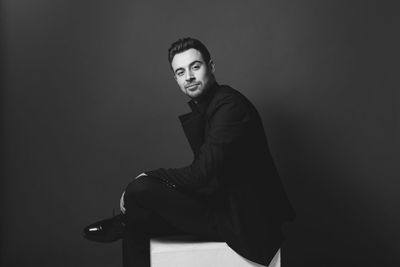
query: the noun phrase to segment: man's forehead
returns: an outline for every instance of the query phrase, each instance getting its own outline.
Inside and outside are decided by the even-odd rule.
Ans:
[[[188,66],[192,63],[196,61],[199,61],[204,62],[201,52],[193,48],[191,48],[175,55],[171,63],[173,70],[175,70],[179,68],[183,68]]]

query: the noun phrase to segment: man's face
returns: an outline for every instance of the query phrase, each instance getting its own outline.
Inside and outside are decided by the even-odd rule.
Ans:
[[[198,50],[192,48],[181,53],[176,54],[173,59],[171,63],[172,68],[174,73],[174,77],[183,93],[187,95],[192,98],[197,98],[203,94],[210,86],[214,81],[214,66],[212,60],[209,64],[205,63],[201,54]]]

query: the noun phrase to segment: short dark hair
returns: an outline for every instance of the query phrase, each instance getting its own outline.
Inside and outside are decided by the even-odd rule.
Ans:
[[[173,59],[176,54],[181,53],[192,48],[198,50],[201,54],[205,63],[209,63],[211,58],[211,56],[208,50],[204,44],[198,40],[190,37],[185,37],[187,38],[183,38],[179,39],[173,43],[172,44],[168,50],[168,59],[170,64],[171,64]]]

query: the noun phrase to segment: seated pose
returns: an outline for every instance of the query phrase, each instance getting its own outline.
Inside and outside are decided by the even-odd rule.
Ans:
[[[294,219],[295,215],[287,197],[270,153],[261,119],[256,109],[245,96],[229,86],[218,84],[214,75],[215,67],[208,50],[200,41],[192,38],[183,38],[173,43],[168,51],[168,58],[175,79],[182,92],[190,98],[189,105],[192,111],[179,117],[185,133],[194,154],[194,158],[190,165],[181,168],[159,169],[144,172],[131,181],[122,195],[120,202],[121,214],[87,226],[84,230],[84,236],[90,240],[100,242],[111,242],[122,239],[123,247],[123,266],[150,267],[149,239],[153,237],[182,234],[194,235],[204,240],[221,241],[225,242],[240,255],[254,262],[265,265],[271,260],[282,244],[284,239],[281,229],[282,222]]]

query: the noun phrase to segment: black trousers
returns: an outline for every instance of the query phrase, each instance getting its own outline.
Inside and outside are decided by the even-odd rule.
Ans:
[[[175,189],[157,178],[149,176],[142,176],[132,181],[127,187],[125,191],[124,199],[126,211],[127,227],[122,241],[123,249],[123,267],[150,267],[150,238],[168,235],[188,234],[197,236],[202,240],[223,241],[217,230],[215,216],[212,207],[200,198],[195,196]]]

